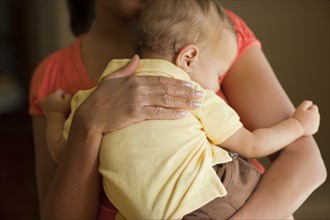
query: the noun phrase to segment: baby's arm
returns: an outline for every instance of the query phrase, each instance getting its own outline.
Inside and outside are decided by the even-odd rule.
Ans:
[[[305,101],[300,104],[294,113],[293,116],[268,128],[263,128],[255,130],[252,133],[243,127],[236,132],[222,143],[220,145],[224,148],[238,153],[245,158],[257,158],[269,155],[283,148],[295,140],[304,135],[312,135],[316,133],[318,129],[320,121],[320,117],[317,106],[310,101]]]
[[[60,153],[64,147],[66,142],[62,135],[65,121],[70,110],[71,95],[67,94],[62,90],[58,90],[53,93],[41,101],[40,105],[46,118],[46,136],[48,148],[53,158],[58,163],[60,159]]]

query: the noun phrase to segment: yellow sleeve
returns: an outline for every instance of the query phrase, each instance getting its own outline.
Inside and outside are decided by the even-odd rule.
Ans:
[[[215,145],[219,145],[240,128],[242,127],[242,123],[240,122],[238,114],[222,99],[216,95],[213,91],[205,90],[205,94],[203,102],[200,108],[199,114],[198,116],[200,120],[208,139]]]

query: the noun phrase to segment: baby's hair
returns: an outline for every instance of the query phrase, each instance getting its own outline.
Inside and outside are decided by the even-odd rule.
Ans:
[[[138,20],[134,31],[136,39],[136,52],[143,57],[143,51],[150,50],[161,56],[172,55],[178,52],[183,47],[190,44],[195,44],[202,48],[213,45],[213,41],[221,39],[222,31],[226,28],[234,33],[232,24],[230,19],[228,18],[221,5],[218,0],[153,0],[142,11]]]

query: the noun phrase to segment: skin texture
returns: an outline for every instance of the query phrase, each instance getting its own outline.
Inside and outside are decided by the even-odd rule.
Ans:
[[[199,100],[193,95],[193,91],[179,81],[169,82],[162,78],[140,77],[131,77],[127,76],[134,71],[136,64],[132,64],[129,68],[110,76],[123,78],[108,79],[102,82],[101,86],[79,107],[73,120],[67,144],[59,165],[52,159],[47,147],[45,118],[33,116],[33,128],[35,147],[36,168],[40,207],[41,219],[95,219],[97,213],[100,185],[99,175],[97,171],[100,141],[103,133],[112,131],[137,121],[154,118],[177,118],[182,117],[179,111],[165,108],[172,107],[183,109],[193,109],[193,100]],[[317,146],[312,137],[303,137],[281,151],[275,156],[271,166],[262,177],[258,187],[246,204],[232,219],[279,219],[288,218],[326,178],[326,171]],[[272,125],[277,122],[293,114],[294,107],[280,85],[262,52],[259,48],[254,47],[249,49],[237,62],[231,69],[222,86],[233,108],[237,111],[246,127],[251,130]],[[126,3],[135,1],[102,1],[98,0],[96,7],[97,16],[91,30],[84,38],[82,47],[84,60],[91,79],[96,82],[108,61],[114,58],[125,58],[134,56],[130,46],[132,41],[130,32],[131,18],[135,16],[136,8],[122,7]],[[115,14],[108,10],[108,6],[118,7]],[[154,108],[149,106],[161,106]]]

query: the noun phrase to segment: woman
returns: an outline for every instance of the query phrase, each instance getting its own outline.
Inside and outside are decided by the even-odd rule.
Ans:
[[[78,38],[73,45],[50,56],[36,70],[31,86],[30,112],[33,117],[33,123],[36,152],[37,180],[38,185],[41,217],[59,219],[95,219],[99,208],[99,218],[115,216],[115,211],[99,204],[100,181],[97,170],[99,145],[103,133],[110,132],[137,121],[148,119],[180,119],[182,111],[173,109],[192,109],[199,97],[184,83],[163,78],[141,77],[129,77],[138,63],[134,62],[124,69],[111,76],[120,78],[106,79],[98,88],[79,108],[73,121],[64,155],[61,162],[57,165],[50,156],[45,140],[45,121],[38,104],[41,99],[60,87],[67,92],[74,93],[78,90],[93,87],[109,60],[116,58],[125,58],[134,56],[131,47],[131,25],[146,2],[125,0],[109,1],[95,0],[95,18],[91,27],[81,27],[83,31],[88,30],[84,36]],[[235,62],[225,77],[221,79],[222,91],[218,94],[226,98],[233,108],[237,111],[246,127],[250,129],[269,126],[291,115],[294,109],[292,104],[280,85],[253,34],[237,16],[228,11],[240,36],[240,51]],[[272,157],[273,163],[263,176],[259,185],[248,202],[244,206],[233,218],[249,219],[266,218],[279,219],[288,218],[326,178],[325,168],[317,146],[312,137],[303,137]],[[70,1],[72,10],[77,9],[81,13],[77,3]],[[122,84],[117,87],[112,86],[115,79]]]

